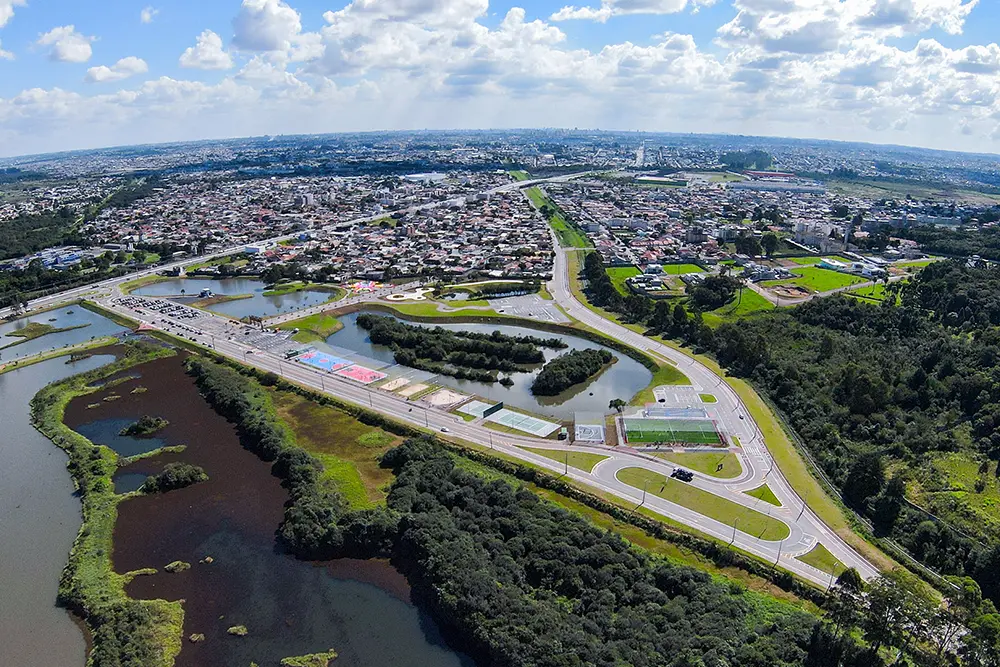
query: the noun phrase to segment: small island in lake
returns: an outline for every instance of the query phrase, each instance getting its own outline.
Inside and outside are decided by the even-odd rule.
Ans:
[[[531,388],[532,393],[536,395],[549,396],[556,395],[576,384],[586,381],[614,361],[614,357],[608,350],[590,349],[572,351],[555,358],[546,364],[535,378]]]
[[[166,427],[170,423],[164,418],[144,415],[136,422],[122,429],[118,434],[122,436],[148,436]]]

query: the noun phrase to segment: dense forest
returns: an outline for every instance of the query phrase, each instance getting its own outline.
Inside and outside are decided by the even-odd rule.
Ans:
[[[530,388],[534,395],[553,396],[558,394],[572,386],[587,380],[606,366],[614,361],[614,357],[609,351],[590,348],[582,350],[574,350],[554,358],[546,364],[535,378]]]
[[[75,229],[76,213],[71,209],[65,207],[57,211],[31,215],[26,215],[0,222],[0,260],[25,256],[49,247],[71,244],[76,245],[84,244],[84,240]]]
[[[755,170],[765,170],[770,168],[773,163],[773,159],[771,155],[764,151],[758,150],[751,150],[747,151],[733,151],[720,154],[719,161],[729,169],[738,171],[754,169]]]
[[[1000,526],[989,498],[998,495],[997,462],[1000,456],[1000,325],[1000,270],[970,268],[958,261],[932,264],[902,289],[902,305],[873,305],[842,296],[809,302],[791,310],[770,312],[711,330],[689,327],[680,335],[713,352],[728,369],[751,379],[781,409],[822,470],[842,492],[845,501],[872,521],[878,534],[893,537],[921,561],[943,573],[972,575],[987,597],[1000,602]],[[980,471],[973,488],[962,489],[935,463],[954,456]],[[939,520],[908,502],[909,490],[916,491]]]
[[[367,314],[360,314],[357,319],[357,325],[368,331],[372,343],[393,347],[396,362],[403,365],[462,378],[488,382],[496,381],[496,372],[526,372],[525,366],[543,363],[545,359],[541,347],[565,348],[566,344],[557,338],[543,339],[531,336],[508,336],[495,331],[491,334],[451,330],[440,327],[424,327],[407,324],[390,317]]]
[[[983,258],[995,261],[1000,260],[1000,228],[993,226],[980,228],[970,227],[959,229],[952,229],[927,225],[920,225],[901,229],[885,226],[872,232],[868,238],[863,241],[866,247],[877,249],[883,249],[891,245],[890,237],[914,240],[919,243],[925,252],[946,256],[967,257],[978,255]],[[1000,218],[1000,207],[983,212],[982,217],[994,222]]]
[[[590,253],[584,267],[590,301],[649,328],[649,333],[675,338],[716,356],[730,371],[747,378],[782,411],[821,470],[854,509],[871,521],[877,534],[892,538],[917,559],[943,574],[973,576],[989,599],[1000,602],[1000,519],[993,508],[1000,499],[1000,431],[1000,269],[976,268],[959,261],[935,263],[921,271],[902,291],[898,307],[888,300],[877,306],[844,295],[811,301],[798,307],[765,312],[713,329],[703,323],[696,303],[690,313],[682,306],[635,295],[622,297],[610,283],[598,253]],[[948,466],[971,470],[971,480],[956,479]]]

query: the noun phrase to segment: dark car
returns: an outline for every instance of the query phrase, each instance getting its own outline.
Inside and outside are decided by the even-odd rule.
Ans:
[[[680,468],[676,468],[671,472],[671,477],[675,478],[681,481],[689,482],[693,479],[694,475],[693,473],[684,469]]]

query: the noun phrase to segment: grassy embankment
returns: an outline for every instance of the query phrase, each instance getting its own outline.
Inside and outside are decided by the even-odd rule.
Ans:
[[[4,363],[0,362],[0,375],[21,368],[29,366],[58,357],[76,355],[86,355],[91,351],[117,342],[117,338],[108,336],[96,339],[76,345],[48,351]]]
[[[795,558],[826,573],[836,575],[842,572],[846,569],[843,563],[836,558],[824,545],[818,543],[807,553]]]
[[[610,267],[605,270],[613,285],[622,296],[632,294],[626,284],[627,279],[642,273],[637,267]]]
[[[295,293],[303,291],[319,291],[331,293],[330,301],[335,301],[341,299],[347,293],[341,287],[323,283],[313,283],[306,281],[289,281],[270,286],[263,292],[263,296],[281,296]]]
[[[534,186],[524,190],[529,199],[536,209],[541,210],[546,205],[552,210],[552,214],[548,221],[559,240],[560,246],[575,248],[587,248],[593,246],[584,232],[567,222],[559,207],[538,187]]]
[[[691,485],[642,468],[625,468],[617,473],[618,480],[640,491],[645,488],[647,493],[664,499],[764,540],[773,541],[781,540],[789,536],[790,532],[788,526],[779,520],[720,497]]]
[[[609,458],[608,456],[593,453],[562,450],[555,450],[523,447],[525,450],[544,457],[583,471],[590,473],[597,464]]]
[[[174,354],[173,350],[147,345],[139,346],[129,345],[120,359],[110,365],[52,384],[40,391],[32,401],[32,418],[37,428],[68,454],[70,461],[68,465],[82,503],[83,522],[60,582],[59,602],[83,618],[94,635],[91,659],[102,664],[117,664],[126,656],[141,656],[142,664],[152,667],[169,667],[180,650],[183,626],[183,611],[181,603],[162,600],[134,600],[125,595],[124,586],[134,577],[148,572],[116,573],[111,558],[118,503],[127,497],[115,493],[111,477],[123,462],[114,451],[104,446],[95,445],[62,423],[67,404],[74,398],[98,391],[102,387],[89,386],[92,382],[153,359]]]
[[[343,324],[334,316],[324,312],[287,322],[278,327],[282,330],[289,330],[300,329],[291,338],[297,342],[304,343],[320,342],[324,341],[330,336],[343,328]]]
[[[766,483],[756,488],[745,492],[748,495],[757,499],[775,506],[781,506],[780,502],[767,484]]]
[[[530,176],[527,171],[521,170],[511,170],[507,172],[515,181],[519,182],[529,180]]]
[[[120,285],[120,291],[124,294],[128,294],[140,288],[173,279],[172,277],[151,274],[140,278],[125,282]]]
[[[90,326],[88,323],[66,327],[55,327],[46,323],[34,322],[29,322],[25,327],[7,333],[4,337],[18,338],[18,340],[7,345],[0,346],[0,349],[5,349],[13,347],[47,335],[60,333]]]
[[[688,469],[721,479],[732,479],[738,477],[742,472],[742,467],[736,455],[729,451],[723,450],[718,452],[664,452],[655,454],[660,458],[670,461]],[[721,463],[722,468],[718,469]]]

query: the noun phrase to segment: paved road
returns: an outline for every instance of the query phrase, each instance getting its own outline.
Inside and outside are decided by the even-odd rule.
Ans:
[[[558,304],[571,316],[581,322],[633,347],[667,359],[686,375],[696,389],[716,396],[719,420],[724,431],[739,438],[743,450],[741,464],[752,472],[736,481],[718,482],[700,475],[696,476],[699,486],[709,483],[707,489],[730,500],[746,505],[742,491],[754,488],[766,481],[782,504],[782,508],[773,515],[796,527],[780,555],[780,565],[812,580],[806,569],[816,571],[794,558],[819,541],[843,563],[856,568],[867,579],[877,575],[878,571],[820,520],[801,500],[776,466],[767,449],[762,433],[736,393],[724,380],[698,361],[668,346],[601,317],[579,302],[570,289],[566,254],[575,250],[558,249],[553,279],[548,288]],[[778,544],[772,543],[763,547],[767,558],[778,560]],[[702,528],[706,520],[703,516],[699,523],[683,521],[719,537],[717,531]],[[605,479],[613,468],[608,467],[605,474],[603,464],[595,468],[595,473]],[[745,541],[737,538],[736,545],[747,549]],[[733,530],[727,526],[730,536]]]

